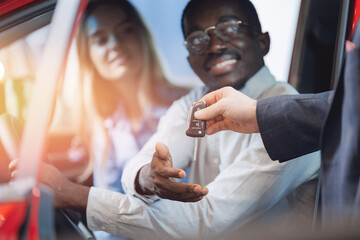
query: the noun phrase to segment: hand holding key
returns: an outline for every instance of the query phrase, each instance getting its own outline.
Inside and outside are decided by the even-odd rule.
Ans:
[[[191,184],[177,182],[171,179],[176,178],[183,179],[187,174],[181,169],[173,168],[171,155],[166,145],[160,142],[158,142],[155,147],[156,150],[151,163],[144,166],[139,171],[135,181],[136,191],[141,194],[153,195],[154,194],[162,198],[185,202],[195,202],[201,200],[208,193],[208,189],[197,184]]]
[[[247,96],[231,87],[225,87],[209,93],[200,99],[207,103],[208,107],[195,112],[194,114],[197,119],[206,120],[207,125],[206,134],[210,135],[223,130],[230,130],[242,133],[255,133],[259,132],[256,116],[256,111],[257,101]]]

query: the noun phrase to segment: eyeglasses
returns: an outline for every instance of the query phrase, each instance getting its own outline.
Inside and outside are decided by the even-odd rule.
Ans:
[[[240,37],[238,36],[245,33],[245,28],[251,28],[255,33],[259,33],[259,30],[252,26],[240,20],[236,21],[237,20],[228,20],[230,21],[221,22],[213,26],[208,27],[204,30],[199,30],[195,31],[188,35],[184,44],[187,48],[191,54],[201,54],[205,52],[210,46],[211,38],[208,33],[209,31],[213,31],[216,37],[217,37],[223,41],[226,42],[233,38]]]

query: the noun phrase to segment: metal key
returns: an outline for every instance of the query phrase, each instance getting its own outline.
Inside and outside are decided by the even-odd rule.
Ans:
[[[188,128],[186,131],[186,135],[195,138],[194,153],[194,154],[193,158],[195,162],[197,160],[199,141],[199,137],[205,137],[206,121],[200,120],[195,118],[194,115],[195,112],[206,107],[207,106],[205,101],[200,101],[194,103],[189,112],[188,124]]]
[[[194,150],[193,161],[196,162],[197,160],[197,154],[198,156],[197,152],[198,154],[199,139],[198,137],[195,137]]]

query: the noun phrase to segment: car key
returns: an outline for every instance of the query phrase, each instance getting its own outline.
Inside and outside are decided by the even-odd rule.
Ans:
[[[189,111],[188,124],[188,128],[186,131],[186,135],[190,137],[194,137],[195,139],[194,152],[193,160],[196,161],[197,159],[197,155],[199,143],[199,137],[205,137],[206,121],[197,119],[194,117],[194,113],[199,110],[205,108],[207,106],[205,101],[198,101],[193,104]]]

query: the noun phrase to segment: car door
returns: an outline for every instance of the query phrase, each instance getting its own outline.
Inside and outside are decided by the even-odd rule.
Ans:
[[[18,138],[11,138],[16,135],[17,128],[13,128],[11,119],[4,123],[8,128],[8,132],[16,132],[12,135],[6,133],[4,139],[12,144],[2,145],[3,149],[12,146],[7,152],[13,153],[8,158],[17,157],[19,162],[18,169],[18,174],[12,182],[8,182],[8,177],[4,178],[5,183],[0,184],[0,239],[16,239],[21,238],[32,239],[47,238],[51,239],[55,238],[53,217],[52,210],[51,193],[39,186],[38,181],[39,162],[45,158],[45,145],[54,103],[56,90],[69,52],[71,41],[78,27],[87,2],[83,0],[35,1],[1,1],[0,6],[1,17],[0,22],[0,50],[16,52],[25,56],[17,56],[16,60],[2,63],[2,76],[0,97],[2,101],[1,109],[4,113],[10,98],[6,99],[7,87],[14,90],[15,100],[10,108],[17,114],[24,127],[20,142]],[[40,52],[37,64],[33,64],[36,58],[26,59],[30,54],[26,50],[26,37],[43,27],[48,28],[43,40],[43,48]]]

